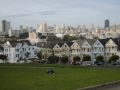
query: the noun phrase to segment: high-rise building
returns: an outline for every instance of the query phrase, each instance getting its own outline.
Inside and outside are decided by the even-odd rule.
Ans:
[[[3,20],[1,21],[0,22],[0,34],[5,35],[9,34],[8,33],[8,30],[10,30],[10,22],[6,21],[7,20]]]
[[[41,33],[45,33],[49,30],[48,29],[47,23],[43,23],[41,24],[37,27],[36,33],[37,32]]]
[[[105,29],[109,27],[110,25],[110,23],[108,19],[106,19],[105,22]]]

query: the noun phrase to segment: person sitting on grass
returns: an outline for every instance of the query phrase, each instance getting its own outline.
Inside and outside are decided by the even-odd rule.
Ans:
[[[56,74],[54,73],[56,72],[52,69],[48,69],[47,74],[52,75]]]

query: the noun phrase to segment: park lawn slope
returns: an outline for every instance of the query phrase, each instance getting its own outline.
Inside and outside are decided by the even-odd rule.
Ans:
[[[53,67],[56,73],[56,75],[50,75],[46,74],[46,72],[49,67],[47,66],[42,66],[42,67],[38,65],[37,66],[31,65],[27,66],[21,65],[22,66],[12,65],[3,65],[1,66],[0,67],[0,90],[73,90],[79,88],[87,87],[93,85],[102,84],[107,82],[116,81],[120,80],[120,68],[116,67],[72,67],[69,66],[65,67],[57,67],[55,64],[54,67]]]

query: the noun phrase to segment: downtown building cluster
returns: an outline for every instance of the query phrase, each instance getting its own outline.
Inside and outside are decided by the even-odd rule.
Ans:
[[[48,57],[52,55],[58,56],[59,57],[68,56],[70,61],[72,61],[75,56],[79,56],[82,59],[84,55],[88,55],[91,56],[91,59],[94,64],[95,61],[97,56],[103,56],[105,60],[107,62],[112,55],[116,55],[120,56],[120,25],[117,25],[109,26],[109,20],[106,20],[105,23],[105,27],[103,28],[96,28],[93,26],[92,25],[89,29],[85,26],[80,26],[76,27],[64,25],[64,24],[61,26],[55,26],[57,25],[52,26],[48,26],[47,23],[43,23],[37,26],[37,28],[35,29],[31,27],[27,27],[25,28],[22,26],[21,25],[19,29],[14,30],[11,28],[10,23],[8,25],[7,20],[5,24],[1,24],[0,29],[1,32],[5,32],[4,33],[0,33],[1,37],[0,48],[0,54],[6,55],[9,63],[18,63],[21,61],[36,59],[38,58],[37,55],[38,52],[42,52],[42,60],[47,60]],[[81,37],[84,37],[71,41],[64,41],[62,40],[65,35]],[[28,37],[23,39],[19,38],[22,33],[28,33],[29,36]],[[6,37],[7,35],[7,39]]]

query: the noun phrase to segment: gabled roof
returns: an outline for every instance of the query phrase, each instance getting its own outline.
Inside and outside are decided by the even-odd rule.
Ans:
[[[59,42],[61,43],[57,43],[61,48],[64,43],[65,42]]]
[[[98,39],[103,46],[105,46],[105,44],[111,39]]]
[[[94,44],[96,40],[92,39],[88,39],[86,40],[92,47],[93,45]]]
[[[70,48],[72,46],[74,42],[68,42],[66,43]]]
[[[120,38],[109,38],[105,39],[99,39],[99,40],[103,45],[104,47],[105,45],[110,39],[114,41],[113,42],[117,45],[117,47],[120,52]]]
[[[16,46],[18,42],[16,41],[9,41],[12,47],[15,47]]]
[[[22,41],[17,41],[18,43],[22,43],[23,46],[24,43],[28,43],[26,44],[30,46],[31,45],[32,45],[30,41],[28,40],[20,40]]]
[[[118,51],[120,51],[120,38],[114,38],[113,40],[117,46]]]
[[[82,45],[85,41],[85,39],[81,39],[83,40],[79,40],[75,41],[80,45],[78,46],[82,46]]]
[[[23,45],[26,43],[28,44],[26,45],[30,45],[28,46],[32,45],[29,40],[21,40],[19,41],[9,41],[12,46],[12,47],[16,47],[17,44],[20,43]]]

